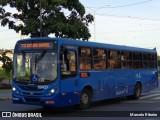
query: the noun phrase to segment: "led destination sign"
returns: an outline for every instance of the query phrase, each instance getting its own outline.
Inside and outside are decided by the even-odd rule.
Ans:
[[[57,48],[57,42],[56,41],[52,42],[48,41],[50,42],[46,41],[48,42],[36,42],[30,43],[26,43],[22,42],[24,43],[20,43],[18,44],[18,48],[19,50],[30,49],[48,49]]]
[[[23,49],[27,49],[28,47],[28,49],[33,48],[51,48],[51,47],[50,43],[24,43],[26,44],[21,44],[21,48]]]

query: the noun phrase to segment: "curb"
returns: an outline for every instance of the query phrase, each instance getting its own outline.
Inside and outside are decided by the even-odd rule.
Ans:
[[[0,101],[8,101],[13,99],[10,97],[2,97],[1,96]]]

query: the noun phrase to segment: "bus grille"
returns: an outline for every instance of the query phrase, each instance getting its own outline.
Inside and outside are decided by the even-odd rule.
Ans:
[[[25,101],[28,102],[40,102],[40,99],[38,98],[25,98]]]
[[[22,92],[23,95],[26,95],[30,96],[32,94],[29,92]],[[44,94],[40,93],[33,93],[33,95],[38,96],[42,96]]]

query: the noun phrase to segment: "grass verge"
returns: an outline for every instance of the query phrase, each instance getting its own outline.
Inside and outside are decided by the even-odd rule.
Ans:
[[[11,74],[6,73],[5,70],[4,71],[2,67],[0,67],[0,78],[7,80],[11,79]]]

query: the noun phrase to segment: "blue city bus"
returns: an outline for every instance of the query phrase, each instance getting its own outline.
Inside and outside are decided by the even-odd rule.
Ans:
[[[14,104],[24,104],[37,105],[46,107],[51,106],[56,107],[76,105],[83,109],[89,107],[91,102],[108,99],[127,96],[126,97],[137,99],[141,96],[142,93],[148,92],[158,87],[157,53],[155,49],[148,49],[133,47],[98,43],[85,41],[75,40],[64,38],[57,38],[42,37],[38,38],[32,38],[20,40],[16,43],[14,51],[13,70],[12,99]]]

